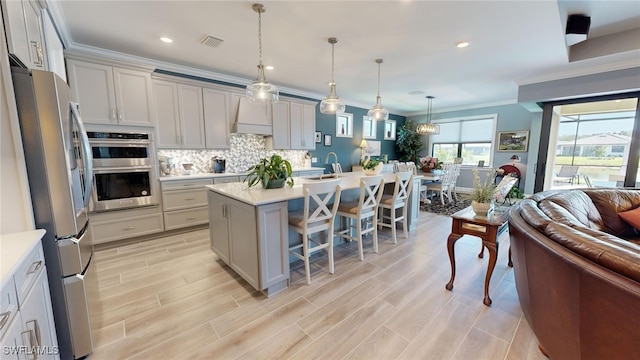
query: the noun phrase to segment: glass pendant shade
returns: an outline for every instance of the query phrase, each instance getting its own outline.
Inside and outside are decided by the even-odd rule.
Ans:
[[[336,90],[336,84],[334,80],[334,46],[337,42],[337,38],[332,37],[327,40],[332,46],[332,70],[330,88],[330,92],[328,96],[321,102],[320,107],[320,112],[323,114],[332,114],[341,113],[345,111],[345,105],[337,95]]]
[[[381,101],[381,97],[377,96],[376,104],[368,111],[367,115],[369,118],[377,121],[388,120],[389,116],[389,112],[382,106]]]
[[[278,101],[279,97],[279,92],[276,86],[270,83],[266,78],[264,72],[264,66],[262,60],[261,14],[266,11],[265,7],[261,4],[256,3],[251,6],[253,10],[258,13],[258,32],[259,54],[258,75],[254,81],[247,85],[246,90],[246,95],[249,100],[254,101],[269,101],[274,103]]]
[[[389,112],[383,107],[381,103],[380,90],[380,64],[384,61],[381,59],[376,59],[375,61],[378,65],[378,88],[376,100],[376,104],[368,111],[367,116],[371,119],[377,121],[384,120],[388,120],[389,116]]]
[[[345,105],[340,98],[336,95],[335,90],[336,84],[331,82],[330,87],[330,94],[321,102],[320,106],[320,110],[322,114],[332,114],[341,113],[345,111]]]
[[[258,77],[251,83],[247,85],[246,90],[246,96],[251,100],[266,101],[277,102],[279,98],[279,92],[276,86],[275,86],[268,81],[264,75],[264,67],[261,63],[258,67]]]

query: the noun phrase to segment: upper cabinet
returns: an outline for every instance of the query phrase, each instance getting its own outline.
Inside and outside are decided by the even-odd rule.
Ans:
[[[234,98],[230,92],[211,88],[202,88],[204,112],[204,120],[205,140],[207,148],[219,149],[230,148],[229,135],[231,131],[233,120],[230,109],[234,102]]]
[[[157,132],[157,148],[205,148],[202,89],[199,87],[159,80],[153,80],[154,103],[157,116],[156,128]]]
[[[22,0],[24,1],[2,1],[1,4],[9,53],[22,64],[31,69],[46,70],[47,68],[44,41],[44,34],[42,24],[42,15],[41,8],[38,1]]]
[[[272,105],[272,111],[271,111],[273,130],[273,136],[268,139],[267,143],[269,147],[275,150],[285,149],[302,150],[315,150],[315,103],[307,101],[295,99],[286,99],[282,98],[279,102]]]
[[[153,117],[151,81],[150,73],[144,71],[117,67],[71,59],[67,59],[67,64],[69,80],[73,99],[80,104],[80,110],[85,122],[95,124],[108,124],[142,126],[153,126]]]

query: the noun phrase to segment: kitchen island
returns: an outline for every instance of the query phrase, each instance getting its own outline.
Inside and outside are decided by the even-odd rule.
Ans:
[[[246,183],[231,183],[207,185],[208,193],[211,249],[227,264],[255,288],[270,296],[289,287],[289,243],[288,212],[302,209],[304,196],[301,185],[324,180],[310,178],[294,178],[294,186],[267,190],[258,185],[249,189]],[[342,201],[356,200],[359,195],[359,180],[363,172],[341,173],[339,177],[342,190]],[[408,226],[410,231],[416,227],[419,211],[419,191],[412,191],[408,206]],[[383,178],[388,185],[384,191],[392,191],[392,185],[395,181],[395,174],[384,174]],[[422,176],[414,176],[413,187],[419,189]]]

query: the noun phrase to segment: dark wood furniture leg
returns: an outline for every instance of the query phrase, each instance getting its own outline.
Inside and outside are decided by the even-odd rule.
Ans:
[[[454,248],[455,246],[455,242],[463,236],[461,235],[453,233],[449,235],[447,242],[447,247],[451,265],[451,276],[450,281],[446,284],[445,288],[450,291],[453,289],[453,284],[455,276],[455,252]]]
[[[489,286],[491,277],[494,270],[497,258],[498,247],[498,243],[494,241],[486,240],[483,239],[483,246],[487,248],[489,253],[489,261],[486,275],[485,280],[485,287],[484,291],[485,293],[484,297],[483,302],[486,306],[491,306],[492,301],[489,295]]]

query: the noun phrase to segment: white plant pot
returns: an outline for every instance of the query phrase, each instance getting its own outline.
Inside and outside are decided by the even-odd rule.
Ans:
[[[471,204],[473,210],[476,214],[477,215],[482,216],[486,216],[491,213],[494,209],[494,202],[486,203],[476,202],[474,199]]]
[[[365,169],[363,170],[365,174],[366,175],[370,176],[375,175],[377,175],[381,173],[383,169],[383,163],[381,162],[373,169]]]

